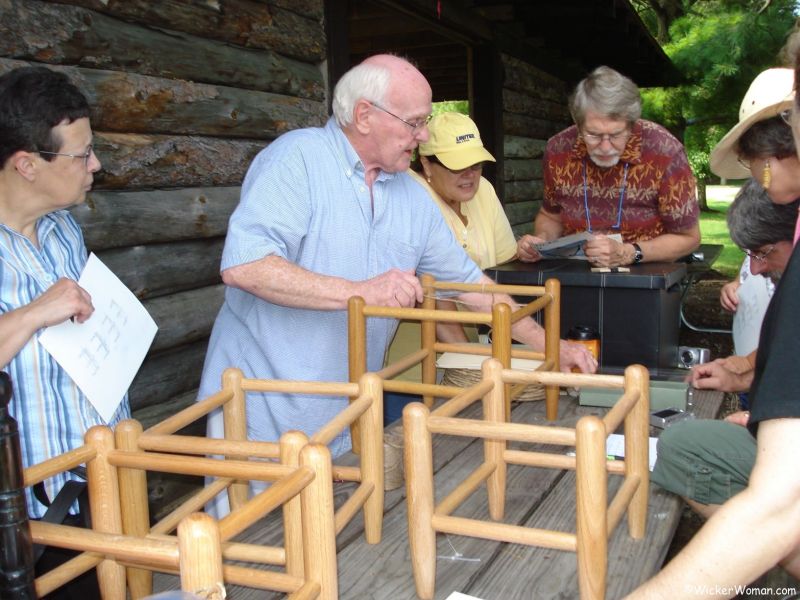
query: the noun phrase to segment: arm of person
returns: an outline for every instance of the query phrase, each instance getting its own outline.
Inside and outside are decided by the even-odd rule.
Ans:
[[[741,392],[749,390],[753,379],[753,370],[742,373],[737,373],[725,367],[725,359],[717,359],[710,362],[697,365],[693,367],[687,379],[693,386],[699,389],[709,389],[727,392]]]
[[[561,340],[559,356],[561,371],[568,372],[575,366],[585,373],[594,373],[597,368],[597,362],[589,351],[581,345]],[[543,351],[545,340],[544,330],[533,318],[525,318],[516,322],[512,327],[512,337],[536,350]],[[506,303],[513,309],[519,305],[507,294],[488,294],[473,292],[460,294],[459,299],[471,310],[486,312],[491,312],[494,303]],[[476,283],[495,284],[488,276],[483,275]]]
[[[94,310],[90,295],[73,280],[62,278],[29,304],[0,315],[0,364],[4,369],[39,329],[61,323],[69,318],[74,317],[80,324],[90,317]]]
[[[450,322],[437,322],[436,327],[437,339],[442,342],[451,343],[467,343],[469,341],[463,328],[462,324]],[[454,302],[447,300],[439,300],[437,303],[437,310],[458,310]]]
[[[756,462],[747,488],[727,502],[715,513],[690,542],[660,573],[630,594],[628,599],[647,600],[713,596],[718,586],[730,589],[729,598],[735,595],[734,586],[745,586],[780,561],[793,573],[798,560],[798,541],[800,537],[800,475],[795,458],[800,450],[800,418],[767,420],[760,424],[757,439],[758,448]]]
[[[534,235],[524,235],[518,242],[518,246],[517,253],[520,260],[527,262],[535,262],[541,259],[541,257],[534,247],[534,244],[555,240],[562,236],[563,226],[561,220],[560,215],[556,213],[551,213],[542,208],[538,212],[534,222]]]
[[[693,251],[699,246],[701,237],[699,225],[695,225],[691,229],[676,233],[666,233],[650,240],[637,242],[642,251],[643,257],[642,262],[671,262],[688,254]],[[586,242],[584,246],[584,252],[591,263],[598,266],[613,267],[633,264],[635,255],[635,248],[632,243],[621,243],[599,233],[593,239]]]
[[[337,277],[323,275],[309,271],[279,256],[271,255],[256,261],[235,266],[222,271],[223,282],[227,285],[241,289],[272,303],[290,307],[323,310],[346,310],[349,298],[356,295],[363,297],[367,304],[394,307],[413,307],[423,299],[422,287],[413,272],[393,269],[365,281],[352,281]]]
[[[738,305],[738,288],[740,287],[741,283],[738,277],[725,284],[721,289],[720,294],[720,303],[723,309],[732,313],[736,312]]]

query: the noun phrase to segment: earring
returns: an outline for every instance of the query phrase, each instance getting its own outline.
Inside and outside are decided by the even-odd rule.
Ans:
[[[771,172],[770,164],[769,160],[767,160],[764,167],[762,174],[762,185],[765,190],[769,190],[772,175]]]

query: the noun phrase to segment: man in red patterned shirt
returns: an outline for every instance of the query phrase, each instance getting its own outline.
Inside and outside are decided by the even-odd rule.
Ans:
[[[534,222],[534,236],[526,235],[518,243],[521,260],[536,261],[541,258],[532,244],[583,231],[595,234],[583,245],[584,252],[592,265],[613,267],[643,262],[672,261],[695,250],[700,242],[695,182],[682,144],[660,125],[641,119],[641,100],[638,87],[630,80],[609,67],[601,66],[579,83],[570,101],[570,110],[575,124],[548,140],[544,156],[544,202]],[[610,234],[621,234],[621,241],[614,240]]]

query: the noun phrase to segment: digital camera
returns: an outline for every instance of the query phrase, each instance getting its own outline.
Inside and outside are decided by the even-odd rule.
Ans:
[[[708,362],[710,358],[710,350],[706,348],[691,347],[685,346],[681,346],[678,350],[678,367],[689,369],[695,365]]]

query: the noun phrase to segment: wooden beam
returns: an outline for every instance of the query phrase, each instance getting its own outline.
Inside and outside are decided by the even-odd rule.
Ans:
[[[326,96],[322,74],[316,66],[282,56],[272,51],[239,48],[217,41],[177,32],[166,32],[129,23],[78,7],[50,3],[39,0],[4,0],[0,14],[0,56],[57,64],[78,65],[239,87],[321,100]]]
[[[224,299],[224,285],[220,284],[186,291],[147,300],[143,303],[149,314],[158,325],[158,331],[150,349],[151,353],[198,341],[206,340],[209,336],[219,309]]]

